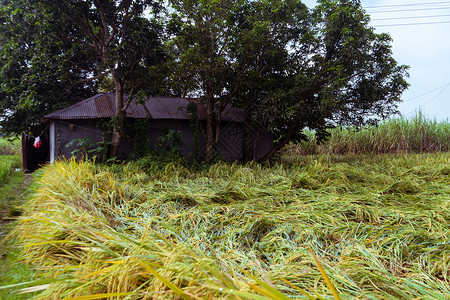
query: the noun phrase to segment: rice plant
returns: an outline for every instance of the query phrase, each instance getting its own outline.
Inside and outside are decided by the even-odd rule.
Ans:
[[[15,289],[38,292],[37,299],[289,299],[347,299],[351,298],[372,299],[447,299],[450,295],[450,244],[447,236],[450,231],[450,153],[439,154],[319,156],[301,156],[282,161],[271,167],[254,164],[243,165],[219,163],[207,168],[189,168],[168,163],[132,163],[110,167],[75,161],[60,162],[44,167],[33,197],[23,208],[24,212],[6,243],[14,241],[21,250],[23,261],[40,269],[42,273],[35,283],[21,286]]]

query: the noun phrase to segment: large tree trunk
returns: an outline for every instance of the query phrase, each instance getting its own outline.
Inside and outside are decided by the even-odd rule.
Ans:
[[[244,128],[245,126],[244,145],[244,162],[248,162],[253,159],[252,158],[252,151],[251,153],[252,146],[251,148],[252,144],[251,125],[250,114],[248,110],[246,110],[245,113]]]
[[[215,113],[215,145],[218,145],[219,143],[221,127],[221,114],[222,110],[220,107]]]
[[[115,114],[113,122],[113,127],[111,145],[110,157],[113,158],[117,156],[120,145],[122,140],[124,130],[124,126],[126,111],[122,108],[124,108],[123,89],[123,85],[118,74],[116,70],[112,72],[115,85]]]
[[[288,143],[290,139],[283,139],[282,141],[273,146],[273,147],[264,157],[259,160],[261,161],[266,161],[270,159],[275,154],[280,150]]]
[[[278,143],[274,145],[270,151],[262,158],[261,157],[260,161],[266,161],[270,159],[275,154],[280,150],[288,143],[291,141],[292,137],[296,131],[298,127],[295,120],[289,124],[288,130],[286,134]]]

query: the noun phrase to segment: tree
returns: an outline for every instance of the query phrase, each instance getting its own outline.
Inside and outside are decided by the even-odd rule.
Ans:
[[[230,43],[231,36],[236,29],[229,21],[231,14],[244,2],[239,0],[217,0],[213,1],[203,0],[170,0],[174,10],[171,26],[175,29],[175,34],[171,44],[175,62],[173,66],[174,74],[175,90],[184,94],[200,94],[206,109],[206,139],[205,160],[209,161],[213,158],[215,146],[219,141],[221,113],[225,108],[236,86],[229,81],[226,75],[229,71],[231,62],[229,59]]]
[[[143,17],[144,11],[150,9],[149,14],[156,16],[160,8],[159,2],[144,0],[101,1],[97,0],[92,1],[46,0],[41,4],[55,8],[64,19],[68,20],[79,28],[83,34],[83,38],[77,41],[78,43],[95,54],[96,63],[87,72],[98,74],[88,80],[110,75],[114,83],[115,97],[115,115],[113,122],[110,157],[115,157],[123,137],[126,111],[135,93],[139,90],[148,89],[152,86],[148,80],[154,77],[148,70],[158,65],[165,57],[160,39],[161,28],[154,18],[148,19]],[[129,100],[124,103],[124,96],[125,88],[130,95]]]
[[[51,100],[69,95],[78,89],[84,90],[88,87],[96,87],[108,77],[113,83],[116,96],[115,115],[113,119],[111,156],[116,156],[123,135],[126,110],[129,105],[133,95],[139,92],[153,93],[158,86],[154,82],[160,75],[158,68],[165,57],[160,37],[163,29],[156,18],[160,5],[154,1],[137,0],[109,1],[88,0],[84,1],[61,1],[57,0],[29,1],[5,1],[3,3],[3,27],[9,30],[10,34],[3,34],[2,48],[7,55],[2,73],[4,82],[9,83],[2,93],[12,98],[1,103],[7,103],[8,110],[3,117],[3,122],[11,123],[16,116],[20,117],[22,112],[28,115],[32,112],[36,112],[34,116],[35,123],[50,109],[54,109],[55,105],[45,99],[46,94],[52,93]],[[20,81],[26,92],[18,94],[18,89],[14,87],[16,81]],[[47,108],[41,112],[33,110],[29,103]],[[36,90],[30,89],[35,80],[41,85]],[[127,91],[130,95],[129,101],[124,102],[124,95]],[[144,17],[144,9],[149,9],[149,18]],[[77,93],[77,100],[84,99]],[[15,19],[9,17],[9,13],[15,15]],[[19,26],[23,33],[17,34]],[[52,94],[61,90],[67,92]],[[21,128],[17,127],[16,132]]]
[[[233,98],[233,105],[244,109],[246,113],[245,156],[245,161],[254,156],[250,154],[253,148],[252,141],[253,136],[258,136],[259,127],[265,127],[271,125],[262,123],[260,119],[263,106],[265,99],[271,95],[273,91],[285,89],[289,79],[287,75],[292,62],[291,53],[295,52],[299,55],[303,48],[290,49],[289,45],[296,39],[307,39],[310,28],[310,15],[307,7],[299,1],[293,0],[275,0],[271,1],[248,1],[243,5],[241,10],[235,12],[232,20],[236,23],[235,27],[240,28],[234,33],[231,45],[231,58],[233,62],[232,78],[239,78],[239,88]]]
[[[369,18],[357,0],[321,0],[316,8],[310,10],[299,0],[255,0],[229,1],[223,0],[211,1],[173,0],[173,4],[183,24],[175,40],[175,49],[179,51],[177,65],[182,74],[187,74],[184,89],[202,94],[207,108],[207,160],[211,155],[214,139],[219,137],[219,131],[213,132],[213,123],[220,124],[220,108],[230,104],[243,108],[247,113],[246,149],[249,149],[250,131],[260,127],[268,128],[275,136],[274,148],[262,159],[268,159],[289,142],[305,138],[302,132],[305,127],[316,130],[319,140],[327,138],[327,129],[339,125],[363,126],[367,124],[375,124],[378,120],[395,113],[401,94],[406,88],[407,66],[399,65],[392,57],[390,38],[387,34],[376,34],[369,24]]]
[[[246,12],[239,15],[240,30],[236,38],[235,58],[238,67],[235,72],[241,79],[239,91],[236,95],[236,102],[241,105],[252,119],[253,126],[266,127],[272,131],[276,141],[273,148],[262,160],[268,159],[290,142],[306,138],[302,133],[304,128],[315,129],[320,141],[327,137],[327,129],[339,125],[346,125],[359,127],[369,124],[375,124],[380,119],[395,113],[401,95],[408,85],[405,80],[408,66],[398,65],[393,58],[390,44],[391,40],[387,34],[376,34],[369,25],[369,17],[362,8],[359,1],[351,0],[327,0],[319,1],[319,5],[310,11],[298,0],[279,1],[249,1]]]
[[[311,28],[307,33],[291,40],[287,45],[289,53],[289,68],[285,69],[284,83],[263,99],[263,104],[258,113],[258,119],[276,133],[277,141],[273,148],[263,159],[268,159],[291,140],[305,137],[300,134],[305,127],[316,130],[319,138],[326,138],[328,128],[338,125],[349,125],[359,127],[369,124],[375,124],[381,119],[395,113],[402,93],[407,87],[407,66],[397,64],[392,55],[389,35],[375,33],[373,28],[369,26],[369,18],[357,0],[323,0],[311,11]]]
[[[74,26],[68,22],[58,19],[48,22],[51,18],[48,12],[36,9],[30,1],[13,0],[15,1],[1,0],[0,5],[0,123],[1,131],[10,136],[15,136],[25,132],[36,135],[42,131],[41,116],[76,102],[92,94],[96,84],[95,82],[81,82],[86,76],[85,69],[92,63],[90,59],[91,53],[80,48],[79,44],[74,42],[80,37],[81,32]]]

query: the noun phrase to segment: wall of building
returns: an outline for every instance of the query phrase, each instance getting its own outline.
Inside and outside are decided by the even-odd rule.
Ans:
[[[74,150],[78,149],[80,145],[75,140],[82,142],[82,140],[89,140],[90,143],[96,144],[102,141],[104,137],[103,131],[98,126],[98,122],[95,120],[54,120],[50,130],[51,130],[50,134],[54,140],[52,141],[53,145],[51,149],[50,157],[57,159],[61,157],[65,157],[67,158],[71,157]]]
[[[173,130],[181,140],[180,151],[183,156],[190,157],[194,157],[195,149],[195,145],[194,140],[195,130],[189,126],[189,120],[150,120],[147,133],[142,136],[138,133],[128,132],[129,138],[125,138],[119,149],[118,158],[122,159],[128,157],[135,151],[146,152],[139,148],[146,144],[146,149],[164,151],[172,151],[173,141],[163,143],[159,138],[168,134],[169,130]],[[73,152],[81,145],[75,142],[69,145],[71,141],[78,139],[80,141],[87,139],[94,144],[104,141],[109,142],[110,138],[106,133],[105,135],[99,126],[99,120],[53,120],[54,124],[51,128],[54,132],[52,152],[55,159],[62,157],[71,157]],[[245,130],[242,123],[232,122],[223,122],[221,128],[221,133],[217,149],[217,158],[229,161],[244,160],[244,146]],[[251,131],[252,142],[250,152],[252,158],[260,158],[269,151],[272,145],[272,136],[264,130]],[[199,136],[198,142],[199,154],[198,160],[204,158],[205,144],[205,128],[203,123],[198,130]],[[143,143],[142,139],[147,140],[147,143]]]

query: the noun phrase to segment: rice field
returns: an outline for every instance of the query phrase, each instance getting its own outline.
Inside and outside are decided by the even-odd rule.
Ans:
[[[328,141],[322,144],[317,144],[314,132],[307,130],[303,132],[307,136],[307,140],[297,144],[291,144],[286,147],[285,152],[290,155],[323,154],[365,154],[408,153],[439,152],[450,151],[450,121],[440,121],[429,119],[420,113],[415,116],[410,118],[402,117],[389,119],[381,123],[377,126],[371,126],[357,131],[350,128],[337,128],[330,130],[330,137]]]
[[[427,154],[366,155],[286,157],[272,166],[253,164],[244,165],[220,163],[210,166],[191,167],[179,161],[166,163],[147,159],[121,165],[101,166],[86,162],[67,161],[44,167],[38,179],[34,194],[23,208],[24,212],[6,243],[14,243],[21,250],[22,262],[32,265],[40,272],[34,282],[2,289],[11,292],[38,292],[37,299],[446,299],[450,296],[450,153]]]

